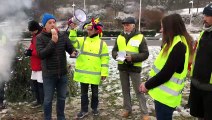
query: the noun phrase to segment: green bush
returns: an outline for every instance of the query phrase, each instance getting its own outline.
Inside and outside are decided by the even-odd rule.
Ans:
[[[16,56],[12,65],[12,69],[11,76],[9,82],[7,82],[5,94],[7,100],[11,102],[29,101],[31,101],[33,97],[33,96],[30,89],[30,81],[31,71],[29,65],[29,57],[25,57],[24,53],[23,55],[25,49],[23,44],[18,44],[16,48]]]
[[[79,89],[78,83],[73,80],[74,73],[74,69],[73,66],[69,65],[68,66],[68,75],[67,73],[68,81],[68,91],[69,95],[67,96],[71,96],[69,97],[74,96],[78,95],[79,91],[80,87]]]
[[[9,82],[6,83],[6,90],[5,92],[6,100],[10,102],[22,102],[24,101],[31,102],[34,98],[31,91],[30,84],[31,71],[29,63],[30,61],[29,57],[25,57],[24,53],[23,55],[25,49],[24,45],[20,43],[16,47],[16,56],[14,59],[14,63],[13,61],[11,76]],[[78,87],[77,83],[73,81],[73,75],[74,69],[72,68],[73,69],[68,69],[68,77],[69,81],[68,84],[68,88],[69,96],[73,96],[77,95]]]

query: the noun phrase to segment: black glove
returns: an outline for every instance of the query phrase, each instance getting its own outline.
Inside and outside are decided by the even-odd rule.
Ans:
[[[25,50],[24,54],[27,56],[32,56],[32,50],[30,49],[26,49],[28,50]]]

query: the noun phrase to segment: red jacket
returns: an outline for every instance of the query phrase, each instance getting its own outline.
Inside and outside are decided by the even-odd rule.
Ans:
[[[32,71],[41,71],[41,60],[38,55],[36,49],[36,38],[37,34],[35,35],[33,35],[29,49],[33,50],[32,51],[32,56],[30,58],[30,63]]]

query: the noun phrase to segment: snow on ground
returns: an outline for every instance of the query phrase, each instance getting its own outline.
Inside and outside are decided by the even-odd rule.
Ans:
[[[112,106],[111,110],[115,112],[117,114],[119,114],[114,111],[117,111],[117,107],[118,108],[122,109],[122,104],[123,100],[122,99],[121,88],[119,78],[119,73],[117,69],[117,60],[116,62],[113,58],[112,60],[111,54],[112,46],[109,46],[110,55],[109,68],[109,75],[108,80],[107,80],[103,82],[102,83],[100,87],[100,98],[105,99],[107,99],[109,103],[108,104]],[[187,104],[187,101],[189,92],[189,88],[190,84],[189,79],[186,83],[185,90],[184,88],[183,95],[182,106],[178,107],[173,116],[174,118],[174,120],[181,120],[186,119],[191,120],[194,119],[190,116],[189,111],[188,109],[184,109],[184,107],[181,107]],[[160,50],[160,47],[158,46],[150,46],[149,49],[150,54],[147,60],[143,62],[142,67],[141,80],[144,81],[145,81],[148,76],[148,72],[149,72],[154,60],[157,56]],[[137,101],[133,90],[131,90],[132,100],[134,104],[133,109],[134,113],[135,111],[136,116],[131,119],[138,119],[139,115],[139,109]],[[154,116],[154,104],[152,99],[147,95],[146,94],[147,99],[147,103],[148,109],[151,115]],[[68,59],[69,63],[70,63],[74,64],[75,60],[73,59]],[[155,119],[153,116],[152,119]],[[105,103],[104,103],[102,104],[107,104]],[[118,110],[120,113],[119,109]]]

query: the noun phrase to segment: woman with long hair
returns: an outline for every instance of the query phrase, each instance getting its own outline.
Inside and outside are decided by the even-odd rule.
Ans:
[[[193,54],[192,45],[192,38],[188,33],[186,29],[185,25],[180,15],[178,14],[172,14],[162,18],[161,23],[161,30],[163,38],[162,39],[162,48],[158,56],[155,61],[149,74],[150,78],[149,79],[146,83],[142,83],[139,88],[141,92],[148,92],[150,96],[154,99],[155,107],[156,114],[157,120],[172,120],[172,116],[174,111],[176,107],[180,105],[182,96],[182,91],[184,87],[184,84],[188,69],[189,55]]]

